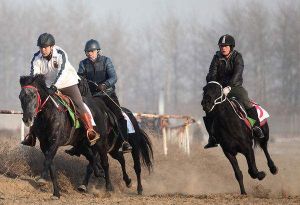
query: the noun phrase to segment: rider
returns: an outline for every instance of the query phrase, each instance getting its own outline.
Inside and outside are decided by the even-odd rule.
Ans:
[[[53,95],[58,90],[65,95],[69,96],[72,100],[76,106],[79,116],[83,123],[87,131],[87,137],[91,145],[93,145],[99,137],[99,135],[94,129],[92,123],[92,117],[87,110],[84,105],[78,86],[79,79],[80,79],[75,70],[68,60],[67,53],[59,47],[55,45],[55,41],[54,36],[48,33],[44,33],[39,36],[37,43],[38,48],[39,46],[39,51],[35,53],[31,62],[31,70],[30,75],[40,74],[44,74],[46,78],[46,82],[48,89],[48,94]],[[24,145],[34,146],[36,139],[34,135],[30,132],[21,143]]]
[[[207,83],[211,81],[216,81],[223,86],[223,93],[229,97],[236,97],[244,106],[249,117],[255,120],[255,123],[252,129],[255,135],[260,138],[265,137],[260,127],[260,122],[257,113],[256,109],[251,103],[248,96],[248,93],[242,85],[243,81],[242,73],[243,75],[244,64],[242,56],[238,51],[234,50],[235,44],[234,38],[230,35],[226,34],[221,36],[218,42],[219,49],[214,56],[210,65],[209,72],[206,77]],[[217,146],[217,142],[215,138],[212,134],[213,116],[207,114],[203,119],[207,130],[209,135],[208,144],[204,147],[205,149]]]
[[[124,153],[132,151],[132,146],[128,143],[127,122],[122,113],[122,110],[116,94],[115,91],[115,85],[117,81],[117,75],[111,60],[110,58],[103,55],[101,55],[101,49],[99,44],[97,40],[91,39],[86,42],[84,50],[87,58],[81,61],[79,64],[78,74],[86,78],[86,79],[95,83],[98,85],[97,90],[102,92],[101,97],[105,103],[114,114],[117,118],[123,140],[122,146],[122,150]],[[72,155],[76,153],[76,148],[73,148],[67,152]]]

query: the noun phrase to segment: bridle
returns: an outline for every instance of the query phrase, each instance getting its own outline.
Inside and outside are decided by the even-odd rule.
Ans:
[[[35,86],[29,85],[25,85],[27,86],[22,86],[22,90],[24,88],[25,90],[25,88],[29,89],[33,89],[35,92],[37,96],[37,106],[35,110],[35,115],[37,115],[44,107],[50,96],[49,94],[48,97],[44,100],[43,104],[38,90]]]
[[[215,81],[211,81],[206,84],[216,84],[220,86],[221,96],[217,98],[214,100],[214,104],[210,110],[207,112],[211,112],[217,104],[220,104],[224,102],[227,98],[225,94],[223,92],[223,88],[221,84]]]

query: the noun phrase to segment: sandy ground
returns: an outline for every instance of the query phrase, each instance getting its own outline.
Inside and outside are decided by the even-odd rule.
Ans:
[[[169,144],[169,156],[164,156],[161,149],[162,145],[161,141],[152,136],[154,151],[154,170],[149,174],[147,169],[143,168],[142,181],[145,193],[141,196],[137,195],[136,188],[136,180],[130,155],[126,155],[128,173],[134,182],[132,188],[127,188],[123,182],[119,165],[115,160],[110,159],[110,168],[112,182],[115,190],[111,193],[105,193],[103,179],[92,178],[87,193],[81,193],[75,190],[83,178],[87,162],[84,158],[70,157],[62,152],[69,147],[62,147],[55,159],[55,163],[58,173],[62,196],[59,200],[51,200],[52,190],[52,183],[49,182],[46,186],[40,187],[35,181],[35,177],[39,175],[42,168],[43,156],[38,147],[30,148],[20,146],[15,132],[1,131],[0,136],[0,204],[86,204],[123,204],[127,205],[150,204],[172,205],[177,204],[300,204],[300,148],[300,141],[295,138],[276,138],[275,142],[270,144],[270,152],[276,164],[279,168],[279,173],[274,176],[269,172],[263,152],[259,149],[256,150],[256,157],[259,170],[263,170],[268,174],[263,181],[252,180],[247,172],[246,160],[241,156],[237,157],[244,175],[244,182],[248,196],[240,196],[238,184],[235,178],[230,164],[223,154],[220,148],[204,150],[201,144],[194,143],[191,148],[191,153],[189,157],[180,150],[176,144]]]

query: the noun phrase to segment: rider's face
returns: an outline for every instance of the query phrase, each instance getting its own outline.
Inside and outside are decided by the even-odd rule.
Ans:
[[[39,48],[41,53],[43,57],[46,57],[50,55],[52,51],[53,47],[54,46],[49,46],[45,47],[41,47]]]
[[[86,56],[91,60],[93,61],[94,60],[97,58],[98,51],[96,50],[92,50],[94,51],[88,51],[86,52]]]
[[[219,46],[220,50],[220,52],[221,52],[223,56],[227,57],[230,53],[230,46]]]

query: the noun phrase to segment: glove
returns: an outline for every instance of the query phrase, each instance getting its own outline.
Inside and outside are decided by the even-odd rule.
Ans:
[[[98,86],[98,90],[104,92],[105,92],[107,88],[106,84],[101,84],[99,85]]]
[[[223,89],[223,93],[226,97],[228,95],[231,89],[231,88],[232,87],[228,86],[224,88]]]
[[[57,87],[55,85],[51,85],[49,89],[48,87],[48,94],[50,95],[54,95],[57,90]]]

